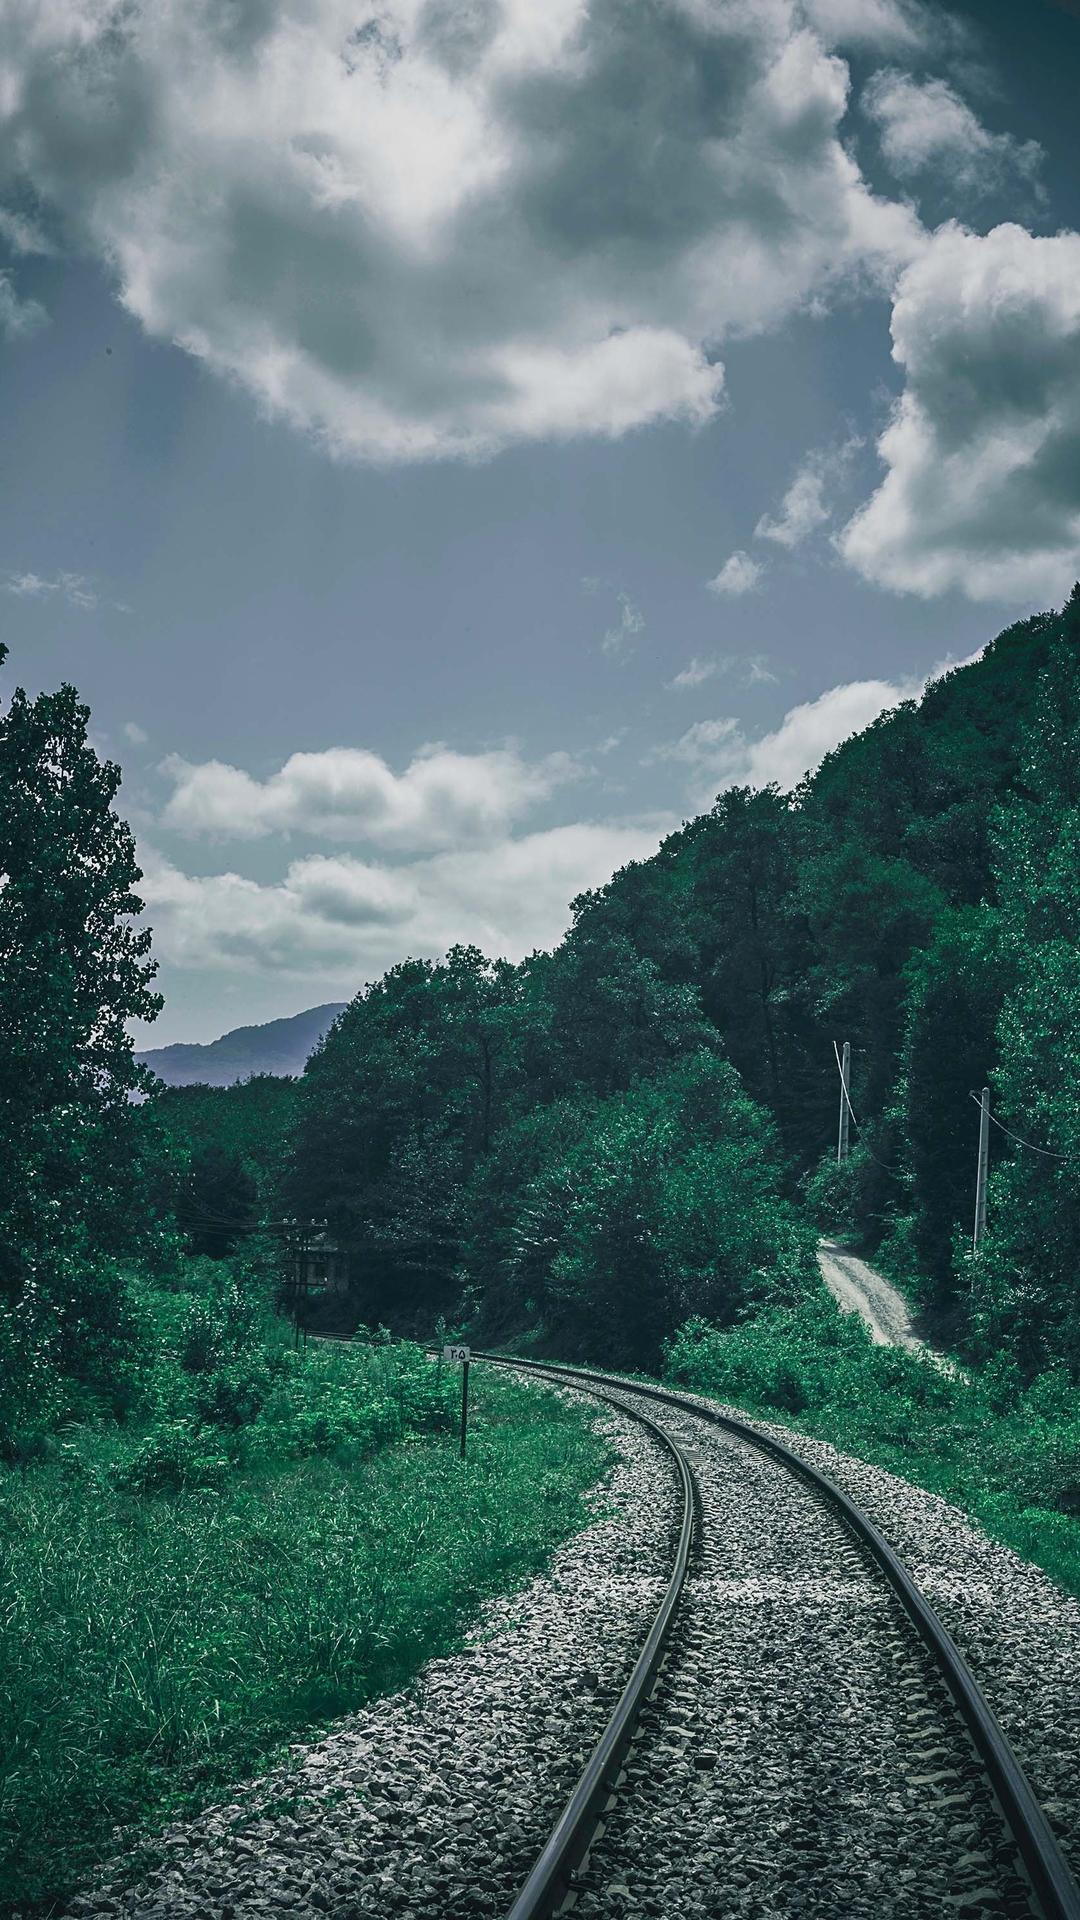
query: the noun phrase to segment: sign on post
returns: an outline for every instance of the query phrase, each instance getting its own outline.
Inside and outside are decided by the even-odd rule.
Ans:
[[[468,1364],[471,1356],[469,1345],[448,1344],[443,1347],[443,1359],[449,1363]]]

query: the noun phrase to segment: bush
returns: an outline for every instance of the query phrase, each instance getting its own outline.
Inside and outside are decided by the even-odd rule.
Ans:
[[[113,1473],[112,1480],[118,1490],[144,1494],[157,1492],[176,1493],[186,1489],[223,1486],[233,1463],[211,1438],[192,1427],[178,1423],[155,1429]]]

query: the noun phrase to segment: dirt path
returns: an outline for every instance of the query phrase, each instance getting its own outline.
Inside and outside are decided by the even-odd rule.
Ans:
[[[866,1323],[875,1344],[901,1346],[913,1351],[926,1351],[925,1345],[913,1331],[908,1305],[895,1287],[865,1262],[833,1240],[824,1238],[819,1242],[818,1259],[825,1284],[844,1311],[859,1313]]]

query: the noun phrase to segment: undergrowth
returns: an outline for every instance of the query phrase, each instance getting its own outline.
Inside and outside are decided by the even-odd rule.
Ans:
[[[607,1452],[586,1418],[549,1392],[474,1371],[468,1458],[457,1457],[459,1378],[404,1345],[316,1347],[297,1357],[273,1331],[244,1356],[209,1333],[194,1371],[172,1364],[221,1304],[164,1303],[173,1335],[157,1381],[157,1412],[130,1429],[84,1423],[0,1472],[0,1832],[4,1845],[0,1895],[6,1909],[44,1913],[103,1857],[128,1849],[166,1817],[196,1806],[264,1764],[284,1744],[406,1681],[427,1658],[452,1648],[483,1597],[521,1583],[585,1517],[584,1493],[603,1472]]]
[[[962,1508],[988,1532],[1043,1569],[1068,1590],[1080,1595],[1080,1394],[1064,1367],[1045,1373],[1023,1390],[1016,1367],[1003,1358],[975,1370],[944,1370],[928,1359],[898,1348],[875,1346],[857,1315],[845,1315],[825,1293],[795,1307],[779,1309],[724,1332],[699,1319],[688,1322],[667,1348],[666,1376],[670,1381],[827,1440],[846,1452],[894,1471]]]

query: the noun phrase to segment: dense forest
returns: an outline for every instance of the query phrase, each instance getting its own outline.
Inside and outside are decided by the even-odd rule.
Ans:
[[[1063,610],[1011,626],[984,653],[839,747],[796,792],[731,790],[642,861],[575,902],[573,924],[560,948],[514,967],[459,949],[440,965],[410,960],[359,996],[337,1021],[299,1083],[281,1190],[293,1212],[327,1218],[350,1251],[365,1316],[420,1327],[439,1314],[468,1322],[481,1339],[538,1333],[548,1345],[594,1358],[655,1364],[661,1344],[691,1314],[727,1325],[813,1285],[812,1223],[841,1228],[911,1287],[931,1324],[970,1355],[1007,1345],[1026,1375],[1079,1352],[1075,1282],[1080,1164],[1080,589]],[[989,1232],[976,1263],[970,1256],[978,1114],[971,1093],[987,1083],[995,1097]],[[851,1042],[855,1151],[836,1166],[837,1045]]]
[[[730,790],[642,861],[578,900],[561,946],[514,966],[469,948],[396,966],[342,1011],[299,1081],[260,1077],[232,1088],[164,1088],[134,1063],[124,1021],[154,1009],[147,935],[137,929],[133,842],[110,806],[120,776],[86,744],[87,714],[70,688],[32,703],[17,692],[3,721],[2,1058],[6,1150],[0,1170],[0,1310],[14,1355],[4,1423],[75,1393],[106,1395],[118,1408],[138,1393],[138,1274],[164,1276],[183,1255],[256,1257],[284,1283],[283,1240],[259,1232],[283,1221],[322,1221],[348,1254],[354,1320],[424,1337],[440,1322],[485,1339],[654,1368],[679,1327],[697,1316],[722,1329],[813,1292],[815,1232],[838,1227],[911,1289],[931,1326],[969,1358],[1006,1348],[1027,1378],[1080,1352],[1074,1279],[1080,1223],[1080,589],[1063,609],[1009,627],[981,655],[842,745],[795,792]],[[988,1233],[977,1261],[969,1254],[978,1114],[971,1095],[990,1085],[995,1111]],[[854,1151],[836,1166],[837,1046],[851,1043]]]

